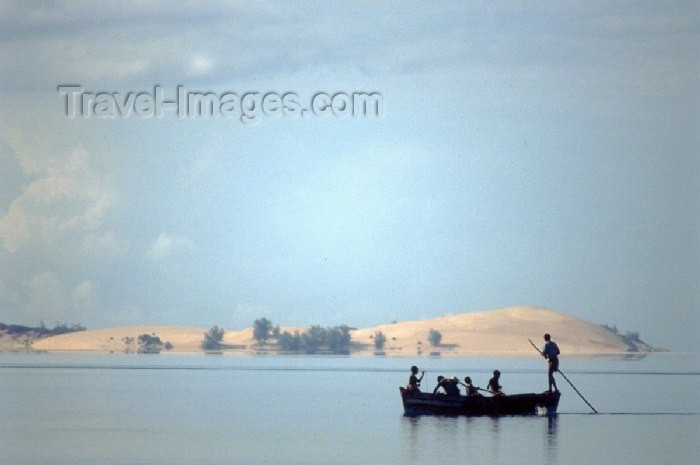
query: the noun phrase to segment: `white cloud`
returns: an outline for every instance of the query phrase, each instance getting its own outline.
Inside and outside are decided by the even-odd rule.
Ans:
[[[57,275],[52,272],[41,272],[23,281],[22,286],[23,300],[23,306],[28,313],[53,317],[61,315],[66,310],[68,297],[68,293],[65,284]]]
[[[73,295],[74,299],[77,303],[84,304],[91,304],[94,302],[96,295],[96,286],[90,281],[85,280],[74,287],[73,291]]]
[[[32,318],[48,320],[55,319],[59,321],[79,319],[86,309],[92,309],[98,300],[97,286],[91,280],[84,280],[74,285],[52,271],[42,271],[18,282],[14,295],[6,296],[8,305],[16,306],[15,311],[20,313],[14,318],[30,318],[25,322],[32,323]]]
[[[170,234],[166,232],[161,232],[159,236],[152,242],[147,252],[147,256],[154,261],[161,261],[167,258],[177,249],[186,243],[186,240],[182,237]]]
[[[189,75],[203,75],[208,73],[213,70],[216,60],[203,55],[197,55],[192,58],[190,66]]]
[[[40,176],[24,187],[21,194],[12,201],[6,213],[0,217],[0,236],[6,249],[15,253],[23,246],[38,242],[51,243],[63,237],[93,232],[100,227],[106,214],[114,203],[114,195],[103,186],[100,179],[90,166],[88,152],[78,148],[67,160],[57,156],[53,158],[45,158]],[[32,171],[36,171],[36,156],[32,156]],[[18,153],[21,161],[24,154]]]
[[[80,245],[81,252],[94,256],[99,256],[107,258],[113,258],[121,256],[128,251],[130,246],[129,241],[120,237],[111,231],[106,233],[89,233],[84,236]]]

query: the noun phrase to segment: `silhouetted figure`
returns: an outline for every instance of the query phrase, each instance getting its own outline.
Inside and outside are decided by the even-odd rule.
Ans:
[[[417,377],[418,370],[418,366],[411,366],[411,374],[408,381],[407,390],[411,393],[417,394],[420,393],[420,383],[424,376],[425,372],[422,372],[421,376]]]
[[[459,387],[459,379],[455,376],[454,376],[449,380],[451,385],[452,386],[450,386],[448,395],[460,396],[461,395]]]
[[[486,389],[494,395],[502,395],[506,394],[502,391],[502,387],[499,383],[500,378],[500,374],[501,374],[499,370],[495,370],[493,373],[493,377],[490,379],[488,385]]]
[[[550,334],[545,334],[544,339],[546,342],[542,351],[544,358],[548,360],[549,369],[548,374],[549,391],[552,392],[552,385],[556,393],[558,391],[556,383],[553,373],[558,371],[559,363],[558,356],[560,353],[559,349],[556,343],[552,341]]]
[[[440,375],[437,378],[437,384],[433,391],[433,394],[446,394],[445,385],[444,387],[445,381],[444,383],[445,380],[444,376]],[[439,392],[438,391],[442,389],[442,390],[443,391]]]
[[[459,396],[460,394],[459,389],[457,383],[457,378],[453,376],[453,379],[448,379],[442,376],[438,376],[437,381],[437,385],[432,393],[434,394],[450,396]],[[438,392],[441,388],[443,392]]]
[[[466,395],[469,396],[477,396],[478,394],[478,388],[474,386],[473,386],[471,378],[468,376],[464,378],[464,384],[466,391]]]

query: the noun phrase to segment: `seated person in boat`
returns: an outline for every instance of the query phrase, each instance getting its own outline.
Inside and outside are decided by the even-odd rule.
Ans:
[[[502,391],[502,387],[499,383],[500,377],[500,371],[496,369],[493,373],[493,377],[490,379],[488,385],[486,389],[494,395],[504,395],[506,394]]]
[[[422,372],[421,376],[417,377],[418,370],[418,366],[411,366],[411,373],[406,390],[410,393],[418,394],[420,391],[419,387],[425,373],[426,372]]]
[[[451,396],[460,396],[459,388],[457,382],[457,378],[448,379],[439,375],[437,379],[438,383],[433,392],[433,394]],[[443,390],[439,392],[440,388]]]
[[[475,396],[479,395],[478,392],[478,388],[474,386],[473,386],[471,378],[468,376],[464,378],[464,384],[466,391],[466,395],[469,396]]]
[[[451,394],[448,395],[453,395],[460,396],[459,381],[459,379],[455,376],[454,376],[449,380],[452,388],[451,390]]]

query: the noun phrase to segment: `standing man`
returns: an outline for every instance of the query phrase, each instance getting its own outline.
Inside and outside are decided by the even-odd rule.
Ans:
[[[546,342],[542,351],[542,355],[548,360],[549,368],[548,373],[549,391],[552,392],[552,385],[556,393],[558,391],[556,383],[553,373],[557,371],[559,365],[558,356],[560,353],[559,349],[556,343],[552,341],[550,334],[545,334],[544,339]]]

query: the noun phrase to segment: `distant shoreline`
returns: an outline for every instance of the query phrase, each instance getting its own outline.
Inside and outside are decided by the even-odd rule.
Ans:
[[[32,349],[28,350],[4,350],[0,353],[64,354],[125,355],[146,356],[150,355],[169,356],[188,356],[257,357],[277,357],[281,358],[295,356],[347,358],[400,358],[413,359],[418,358],[427,359],[481,359],[485,358],[502,359],[524,359],[536,357],[541,358],[536,353],[523,351],[515,352],[447,352],[436,355],[425,355],[394,353],[377,354],[367,351],[360,351],[343,354],[337,353],[317,353],[274,351],[265,352],[242,350],[235,351],[227,350],[217,352],[195,351],[179,351],[175,350],[150,353],[134,353],[99,350],[41,350]],[[636,360],[644,358],[650,355],[692,355],[692,352],[660,351],[640,352],[578,353],[566,355],[566,359],[580,359],[607,358]]]
[[[537,307],[522,306],[487,311],[473,312],[424,320],[398,322],[369,328],[349,329],[350,343],[341,351],[341,355],[419,357],[528,357],[536,354],[528,339],[532,339],[539,347],[543,344],[542,334],[549,332],[561,348],[563,357],[580,356],[632,356],[665,351],[651,347],[640,340],[631,342],[608,328],[563,313]],[[0,330],[0,351],[119,353],[203,354],[202,341],[209,328],[200,327],[153,326],[125,327],[83,330],[45,337],[38,334],[10,335]],[[227,355],[280,355],[306,353],[305,351],[282,351],[278,340],[271,337],[262,345],[253,336],[253,328],[240,330],[224,330],[221,350],[215,351]],[[431,330],[439,332],[442,338],[440,345],[431,345],[428,335]],[[375,348],[374,336],[381,333],[385,341],[381,349]],[[292,333],[306,330],[300,327],[283,327],[279,331]],[[315,353],[319,355],[329,352],[322,349]]]

